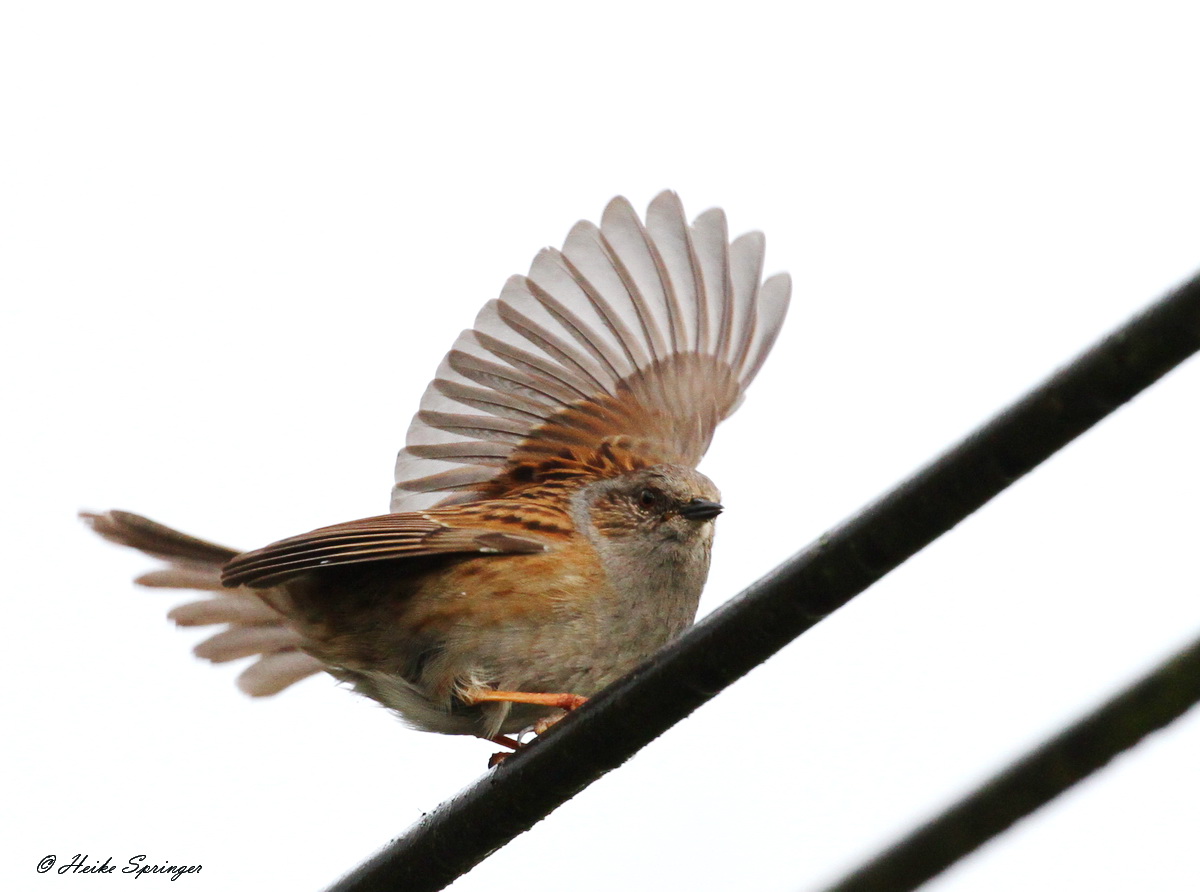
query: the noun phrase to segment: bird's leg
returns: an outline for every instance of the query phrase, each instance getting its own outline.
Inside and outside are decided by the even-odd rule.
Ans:
[[[571,711],[587,703],[587,698],[579,695],[564,693],[543,693],[512,691],[503,691],[477,688],[458,695],[464,704],[471,705],[487,702],[501,702],[520,703],[544,706]],[[492,742],[511,748],[514,752],[524,745],[502,734],[488,738]],[[534,732],[539,735],[552,725],[561,719],[562,715],[540,719],[534,724]],[[501,752],[491,755],[488,764],[489,769],[499,764],[513,754],[508,752]]]
[[[537,705],[563,709],[569,711],[576,709],[587,702],[587,698],[579,695],[564,693],[542,693],[478,689],[461,694],[462,701],[469,705],[484,702],[507,702]]]
[[[522,744],[517,740],[511,737],[499,734],[491,737],[485,738],[491,742],[509,748],[514,752],[522,747]],[[491,768],[499,764],[512,754],[512,752],[496,752],[490,757],[488,763],[488,768]]]

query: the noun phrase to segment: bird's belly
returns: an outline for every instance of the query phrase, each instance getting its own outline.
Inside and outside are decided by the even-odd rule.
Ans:
[[[367,650],[377,656],[333,673],[353,685],[361,693],[398,712],[411,726],[443,733],[478,734],[495,726],[496,704],[466,706],[459,698],[464,691],[482,688],[540,693],[570,693],[589,697],[616,680],[685,629],[694,619],[703,578],[688,581],[668,572],[646,574],[617,586],[596,569],[564,574],[560,566],[540,567],[539,555],[469,561],[438,578],[436,590],[418,584],[419,590],[390,601],[400,607],[397,615],[380,614],[373,630],[359,629],[352,641],[374,640]],[[511,734],[556,711],[544,707],[505,703],[500,731]]]
[[[563,618],[559,621],[534,627],[499,630],[485,636],[479,651],[481,662],[493,668],[501,683],[523,690],[566,692],[591,696],[630,670],[677,635],[692,622],[694,612],[665,611],[655,604],[620,605]]]

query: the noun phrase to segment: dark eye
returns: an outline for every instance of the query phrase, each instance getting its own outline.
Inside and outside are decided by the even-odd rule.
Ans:
[[[641,491],[638,497],[638,503],[641,508],[648,510],[656,508],[662,505],[665,497],[661,491],[651,488],[646,488]]]

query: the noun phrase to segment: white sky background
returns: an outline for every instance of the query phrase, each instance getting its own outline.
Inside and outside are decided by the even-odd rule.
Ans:
[[[719,203],[735,231],[764,230],[770,271],[789,269],[796,283],[791,314],[772,358],[702,466],[725,494],[704,614],[936,454],[1200,265],[1200,81],[1195,4],[1010,3],[989,17],[975,4],[554,4],[6,3],[0,20],[0,242],[2,250],[6,585],[4,800],[16,825],[5,832],[0,884],[13,889],[123,888],[131,879],[34,874],[42,856],[203,864],[180,889],[321,889],[482,772],[491,744],[411,732],[382,710],[317,678],[271,701],[250,701],[234,689],[235,667],[212,668],[189,655],[200,634],[173,629],[163,614],[182,598],[129,583],[152,562],[92,538],[75,511],[122,507],[245,549],[322,525],[386,511],[393,456],[439,357],[508,276],[619,192],[641,209],[660,188],[679,190],[690,216]],[[1193,360],[455,885],[462,892],[541,886],[568,889],[814,889],[870,854],[1200,632],[1197,544],[1200,366]],[[1189,716],[936,881],[931,890],[1194,888],[1200,865],[1200,714]]]

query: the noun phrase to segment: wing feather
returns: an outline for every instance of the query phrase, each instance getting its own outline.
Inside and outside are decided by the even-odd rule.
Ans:
[[[634,370],[647,367],[652,363],[648,352],[652,347],[638,319],[634,298],[612,264],[600,231],[594,224],[583,220],[573,227],[564,243],[561,257],[566,268],[592,307],[599,313],[604,325],[615,338],[628,367]]]
[[[607,258],[627,295],[644,343],[648,347],[651,359],[655,362],[662,362],[675,351],[668,344],[661,329],[671,332],[666,290],[662,284],[653,249],[645,229],[629,202],[621,196],[609,203],[602,217],[601,237]]]
[[[761,281],[765,241],[761,233],[753,232],[738,237],[730,247],[730,279],[733,295],[734,318],[732,328],[730,366],[740,374],[753,341],[757,314],[759,285]]]
[[[535,256],[527,276],[513,276],[454,345],[425,394],[397,461],[392,511],[408,512],[499,497],[543,473],[560,477],[573,467],[593,473],[608,460],[600,452],[619,448],[627,454],[610,462],[613,468],[668,462],[695,466],[709,446],[716,425],[735,409],[773,344],[786,313],[791,283],[785,274],[762,282],[764,239],[752,232],[730,243],[725,215],[719,208],[704,212],[689,226],[677,195],[666,191],[651,201],[644,224],[624,197],[612,200],[598,225],[583,220],[571,228],[561,250],[546,247]],[[399,543],[363,543],[353,557],[371,561]]]
[[[725,361],[732,317],[730,304],[732,296],[728,272],[728,232],[724,212],[719,209],[712,209],[700,215],[693,223],[693,233],[698,269],[697,280],[703,291],[703,300],[709,320],[708,339],[700,345],[700,354],[713,356],[719,361]]]
[[[671,320],[672,346],[674,352],[678,353],[696,350],[698,342],[698,304],[693,262],[694,250],[681,203],[674,192],[663,192],[652,201],[647,211],[646,232],[649,247],[655,256],[657,268],[663,287],[668,316]]]
[[[238,555],[222,567],[221,581],[226,587],[247,586],[254,588],[268,587],[296,574],[322,568],[405,558],[451,554],[514,554],[543,552],[549,548],[547,540],[486,527],[486,519],[469,510],[449,508],[425,513],[395,513],[338,524],[279,541],[260,549]]]
[[[505,300],[495,302],[495,311],[501,322],[501,334],[507,334],[502,330],[505,326],[550,357],[579,371],[590,395],[599,392],[612,393],[618,379],[610,368],[603,367],[586,350],[582,353],[546,327],[519,309],[517,304],[533,302],[547,313],[527,287],[519,294],[511,294],[506,287]],[[561,323],[550,315],[550,324]]]
[[[791,290],[790,276],[784,272],[773,276],[763,283],[759,291],[758,318],[753,339],[753,344],[748,353],[747,360],[742,376],[744,388],[754,379],[774,344],[786,314]]]
[[[595,382],[588,382],[574,374],[572,370],[557,364],[543,352],[532,352],[513,345],[480,331],[475,333],[475,337],[481,348],[502,359],[518,369],[534,376],[541,376],[561,392],[565,393],[568,400],[585,399],[592,395]]]
[[[533,268],[527,283],[530,292],[541,307],[593,357],[607,369],[610,384],[604,389],[613,394],[616,384],[634,371],[625,356],[617,351],[597,323],[604,327],[600,308],[590,303],[587,295],[570,274],[562,257],[556,252],[542,252],[547,261],[541,265],[546,269],[567,273],[567,279],[557,285],[546,275]],[[555,294],[575,299],[593,320],[591,325]],[[577,289],[578,295],[571,293],[571,288]]]
[[[473,332],[466,332],[459,340],[455,348],[448,355],[449,364],[455,371],[479,385],[503,392],[518,393],[537,403],[554,408],[580,398],[579,393],[555,378],[542,374],[533,374],[513,365],[508,365],[478,357],[471,347],[481,352],[486,351]]]

